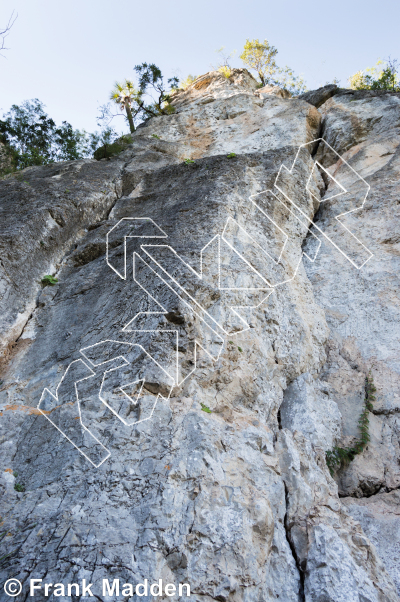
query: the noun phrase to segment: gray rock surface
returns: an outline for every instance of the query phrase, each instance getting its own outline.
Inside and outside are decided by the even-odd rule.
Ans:
[[[87,160],[25,170],[0,182],[2,219],[1,286],[3,359],[0,385],[1,523],[0,581],[19,578],[24,588],[16,600],[26,600],[29,578],[68,583],[85,579],[94,585],[95,599],[117,600],[117,595],[103,596],[99,585],[104,577],[135,584],[143,580],[190,584],[193,600],[247,601],[397,601],[395,571],[365,535],[349,503],[339,500],[338,486],[326,467],[325,449],[358,436],[355,422],[362,399],[362,383],[371,358],[372,339],[345,338],[331,317],[345,312],[336,297],[343,295],[348,314],[357,319],[386,300],[393,304],[381,316],[395,316],[396,307],[389,272],[397,257],[392,247],[359,271],[326,244],[313,254],[316,241],[310,219],[329,233],[335,226],[333,201],[324,202],[331,150],[316,143],[322,123],[325,138],[337,152],[349,153],[363,177],[372,177],[376,202],[358,236],[374,234],[365,244],[375,248],[389,209],[388,182],[377,169],[394,169],[395,162],[380,149],[397,147],[395,96],[370,97],[356,104],[339,95],[323,104],[323,116],[305,101],[273,95],[257,96],[256,82],[246,70],[236,70],[229,80],[217,72],[206,74],[174,97],[177,113],[152,119],[133,135],[134,143],[119,157],[98,162]],[[385,487],[395,481],[395,403],[388,393],[376,402],[376,421],[384,421],[385,437],[379,439]],[[384,328],[374,371],[379,388],[396,381],[396,343],[393,326]],[[337,478],[342,492],[351,495],[374,491],[375,473],[364,452],[364,472],[351,466]],[[351,108],[358,116],[366,145],[345,147],[356,136],[345,113]],[[381,110],[379,149],[370,145],[367,129]],[[359,183],[345,170],[341,178],[358,199]],[[55,274],[59,284],[41,288],[42,275]],[[348,253],[355,260],[366,252],[357,247]],[[346,127],[343,148],[335,130]],[[283,162],[289,169],[296,158],[292,174],[280,170]],[[348,238],[339,236],[339,245],[346,249]],[[323,167],[315,169],[314,151]],[[360,286],[367,276],[375,285]],[[395,228],[392,208],[389,227]]]
[[[11,166],[11,160],[5,144],[1,142],[0,143],[0,174],[6,173],[10,170]]]
[[[343,270],[347,260],[333,248],[326,245],[321,249],[320,261],[306,266],[318,304],[323,307],[331,332],[327,347],[328,360],[322,371],[322,379],[332,386],[335,391],[333,395],[343,416],[342,441],[343,445],[351,445],[359,435],[358,420],[363,405],[365,376],[371,371],[377,391],[373,410],[369,417],[371,440],[363,454],[359,455],[340,475],[339,488],[341,495],[362,496],[395,489],[400,486],[399,412],[400,408],[400,350],[398,342],[400,338],[398,298],[399,288],[399,230],[400,96],[392,94],[370,96],[368,91],[363,95],[359,92],[357,98],[338,94],[323,105],[323,137],[365,180],[371,188],[362,208],[341,218],[343,224],[358,233],[359,241],[374,254],[362,268],[351,273]],[[344,195],[331,201],[323,199],[315,222],[330,232],[336,231],[336,237],[343,237],[346,232],[333,222],[333,216],[354,209],[355,205]],[[352,177],[343,160],[337,161],[328,147],[324,146],[317,151],[317,157],[333,177],[352,186]],[[336,185],[328,174],[326,197],[333,197]],[[349,242],[346,247],[352,252]],[[344,176],[344,169],[350,175]]]
[[[400,577],[398,567],[398,560],[400,553],[400,490],[396,490],[386,493],[382,493],[366,498],[356,498],[348,497],[341,499],[347,509],[354,519],[360,522],[365,533],[374,545],[386,568],[396,585],[399,592],[400,590]]]
[[[299,94],[299,98],[318,108],[323,104],[330,98],[336,94],[340,92],[340,90],[336,84],[329,84],[315,90],[306,92],[300,95]]]
[[[281,423],[283,427],[293,431],[299,431],[308,437],[313,445],[324,450],[330,450],[339,442],[341,434],[341,423],[342,417],[337,404],[332,398],[333,390],[326,382],[322,382],[317,379],[313,379],[309,373],[303,373],[289,384],[285,390],[282,404],[280,408]]]

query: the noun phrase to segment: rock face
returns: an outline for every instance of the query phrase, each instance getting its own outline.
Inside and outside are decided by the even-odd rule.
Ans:
[[[5,144],[1,142],[0,143],[0,175],[4,173],[5,173],[11,169],[11,159],[8,152],[7,153],[7,148]]]
[[[398,443],[398,304],[396,299],[399,100],[394,94],[372,95],[339,91],[317,109],[306,101],[260,90],[248,72],[236,69],[229,79],[217,72],[207,73],[173,98],[176,113],[151,119],[133,135],[133,143],[124,153],[107,161],[88,160],[31,168],[0,182],[1,212],[1,331],[3,350],[0,392],[1,516],[3,534],[0,570],[1,579],[19,578],[23,589],[17,600],[27,599],[30,579],[43,579],[43,583],[93,583],[93,600],[134,599],[101,592],[103,579],[135,584],[148,580],[190,584],[192,600],[379,602],[398,600],[397,539],[392,542],[393,555],[386,553],[389,538],[379,536],[379,528],[398,529],[399,448]],[[350,445],[359,437],[357,421],[364,404],[364,380],[370,370],[379,391],[370,418],[371,440],[364,452],[332,478],[325,461],[325,451],[336,445]],[[59,279],[56,285],[43,287],[40,281],[46,273]],[[184,591],[176,599],[189,599]]]

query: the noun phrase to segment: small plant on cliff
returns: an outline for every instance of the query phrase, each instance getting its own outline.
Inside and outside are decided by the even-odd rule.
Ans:
[[[262,86],[270,85],[274,85],[282,87],[288,90],[294,96],[300,94],[306,90],[305,83],[301,76],[296,76],[293,71],[287,65],[283,68],[279,68],[275,60],[278,50],[265,39],[261,43],[258,38],[251,40],[247,39],[242,53],[240,58],[248,68],[256,72],[260,80]]]
[[[218,68],[218,70],[221,73],[228,79],[231,77],[232,73],[232,69],[229,67],[225,65],[222,66]]]
[[[228,158],[232,158],[236,157],[236,154],[232,152],[228,154],[227,157]]]
[[[351,89],[360,90],[362,89],[377,90],[400,91],[400,84],[398,72],[398,61],[389,59],[386,61],[378,60],[374,67],[368,68],[363,71],[361,70],[357,72],[349,78],[349,85]]]
[[[42,282],[43,286],[52,286],[58,283],[58,279],[53,277],[52,275],[46,275],[41,279],[41,284]]]
[[[96,143],[98,147],[93,154],[93,156],[96,160],[109,159],[113,156],[117,155],[126,150],[127,146],[132,143],[132,137],[129,135],[123,135],[116,139],[115,138],[115,132],[110,128],[106,128],[98,138],[97,136]]]
[[[215,70],[218,71],[222,74],[228,79],[232,76],[232,69],[230,61],[236,53],[236,50],[232,51],[229,55],[224,52],[225,47],[222,47],[215,51],[220,57],[217,65],[211,67]]]
[[[370,440],[369,429],[369,423],[368,414],[373,408],[373,403],[376,398],[374,394],[376,391],[371,370],[365,378],[365,405],[358,422],[361,436],[354,446],[350,448],[335,447],[330,451],[326,451],[326,459],[327,465],[332,476],[336,473],[335,472],[343,466],[347,466],[355,457],[362,452]]]
[[[189,158],[186,158],[184,161],[184,163],[187,165],[196,163],[195,162],[195,161]]]
[[[201,410],[207,413],[212,413],[212,412],[209,407],[202,403],[201,404]]]
[[[15,483],[14,486],[14,490],[16,490],[18,492],[23,492],[25,491],[25,487],[24,485],[19,483]]]
[[[183,89],[184,90],[188,88],[197,78],[199,76],[189,74],[188,76],[179,83],[179,88]]]

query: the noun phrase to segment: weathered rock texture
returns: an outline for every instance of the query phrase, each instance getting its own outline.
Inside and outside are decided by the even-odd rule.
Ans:
[[[11,171],[11,159],[10,155],[6,146],[3,142],[0,142],[0,176],[4,173],[8,173],[8,171]]]
[[[27,599],[29,578],[68,583],[86,578],[102,601],[101,580],[107,578],[136,584],[144,579],[189,583],[194,600],[378,602],[396,601],[398,539],[378,536],[381,523],[389,532],[398,529],[398,498],[394,490],[399,487],[398,284],[399,97],[338,92],[317,109],[306,101],[261,91],[246,70],[236,70],[229,80],[219,73],[208,73],[174,98],[176,114],[151,119],[133,135],[134,143],[121,155],[108,161],[87,160],[28,169],[1,182],[1,325],[3,353],[0,395],[2,525],[1,580],[20,578],[24,588],[17,600]],[[326,466],[325,451],[336,445],[350,444],[358,437],[357,422],[364,398],[364,378],[371,369],[379,392],[370,420],[371,441],[366,450],[333,479]],[[372,188],[362,209],[342,219],[374,256],[359,270],[325,239],[318,253],[312,221],[355,260],[367,252],[353,247],[335,218],[358,202],[360,180],[326,145],[312,142],[322,136]],[[116,387],[144,380],[142,403],[132,407]],[[136,238],[128,238],[123,218],[151,218],[169,238],[157,240],[150,222],[134,221]],[[282,162],[290,169],[301,144],[293,174],[282,173],[281,193],[274,185]],[[58,277],[58,285],[43,288],[39,282],[45,273]],[[76,394],[80,400],[81,419],[102,444],[94,444],[79,420]],[[179,385],[167,374],[178,355]],[[351,192],[331,200],[339,181]],[[142,244],[167,244],[194,269],[190,270],[171,250]],[[158,398],[151,420],[139,421]],[[121,354],[128,346],[130,367],[121,364]],[[169,369],[162,371],[149,361],[146,352]],[[44,415],[37,408],[46,387],[50,390],[43,402]],[[94,373],[80,351],[99,343],[87,353]],[[132,278],[132,255],[135,251],[136,282]],[[67,432],[73,446],[52,424]],[[95,468],[76,448],[85,453],[100,468]],[[238,313],[251,326],[244,331]],[[215,360],[199,350],[196,339]],[[284,196],[296,199],[296,210]],[[321,166],[314,168],[313,153]],[[193,271],[203,269],[201,280]],[[101,390],[108,406],[98,398]]]

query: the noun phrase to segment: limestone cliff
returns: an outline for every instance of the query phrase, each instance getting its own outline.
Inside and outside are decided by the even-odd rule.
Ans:
[[[109,160],[83,160],[30,168],[0,181],[0,288],[2,361],[0,390],[1,522],[0,582],[14,577],[23,583],[17,600],[27,600],[29,578],[41,578],[48,583],[109,580],[189,583],[193,600],[358,602],[397,601],[400,588],[398,553],[400,464],[399,431],[399,246],[400,96],[393,93],[354,92],[330,86],[297,99],[276,88],[259,89],[247,70],[238,69],[229,78],[211,71],[174,96],[175,114],[150,119],[133,134],[133,143],[120,155]],[[358,419],[363,407],[365,376],[371,371],[377,387],[377,399],[369,416],[371,440],[365,450],[332,478],[324,454],[336,445],[350,446],[359,438]],[[96,600],[132,599],[105,595],[94,586]],[[45,274],[58,278],[54,287],[40,284]]]

